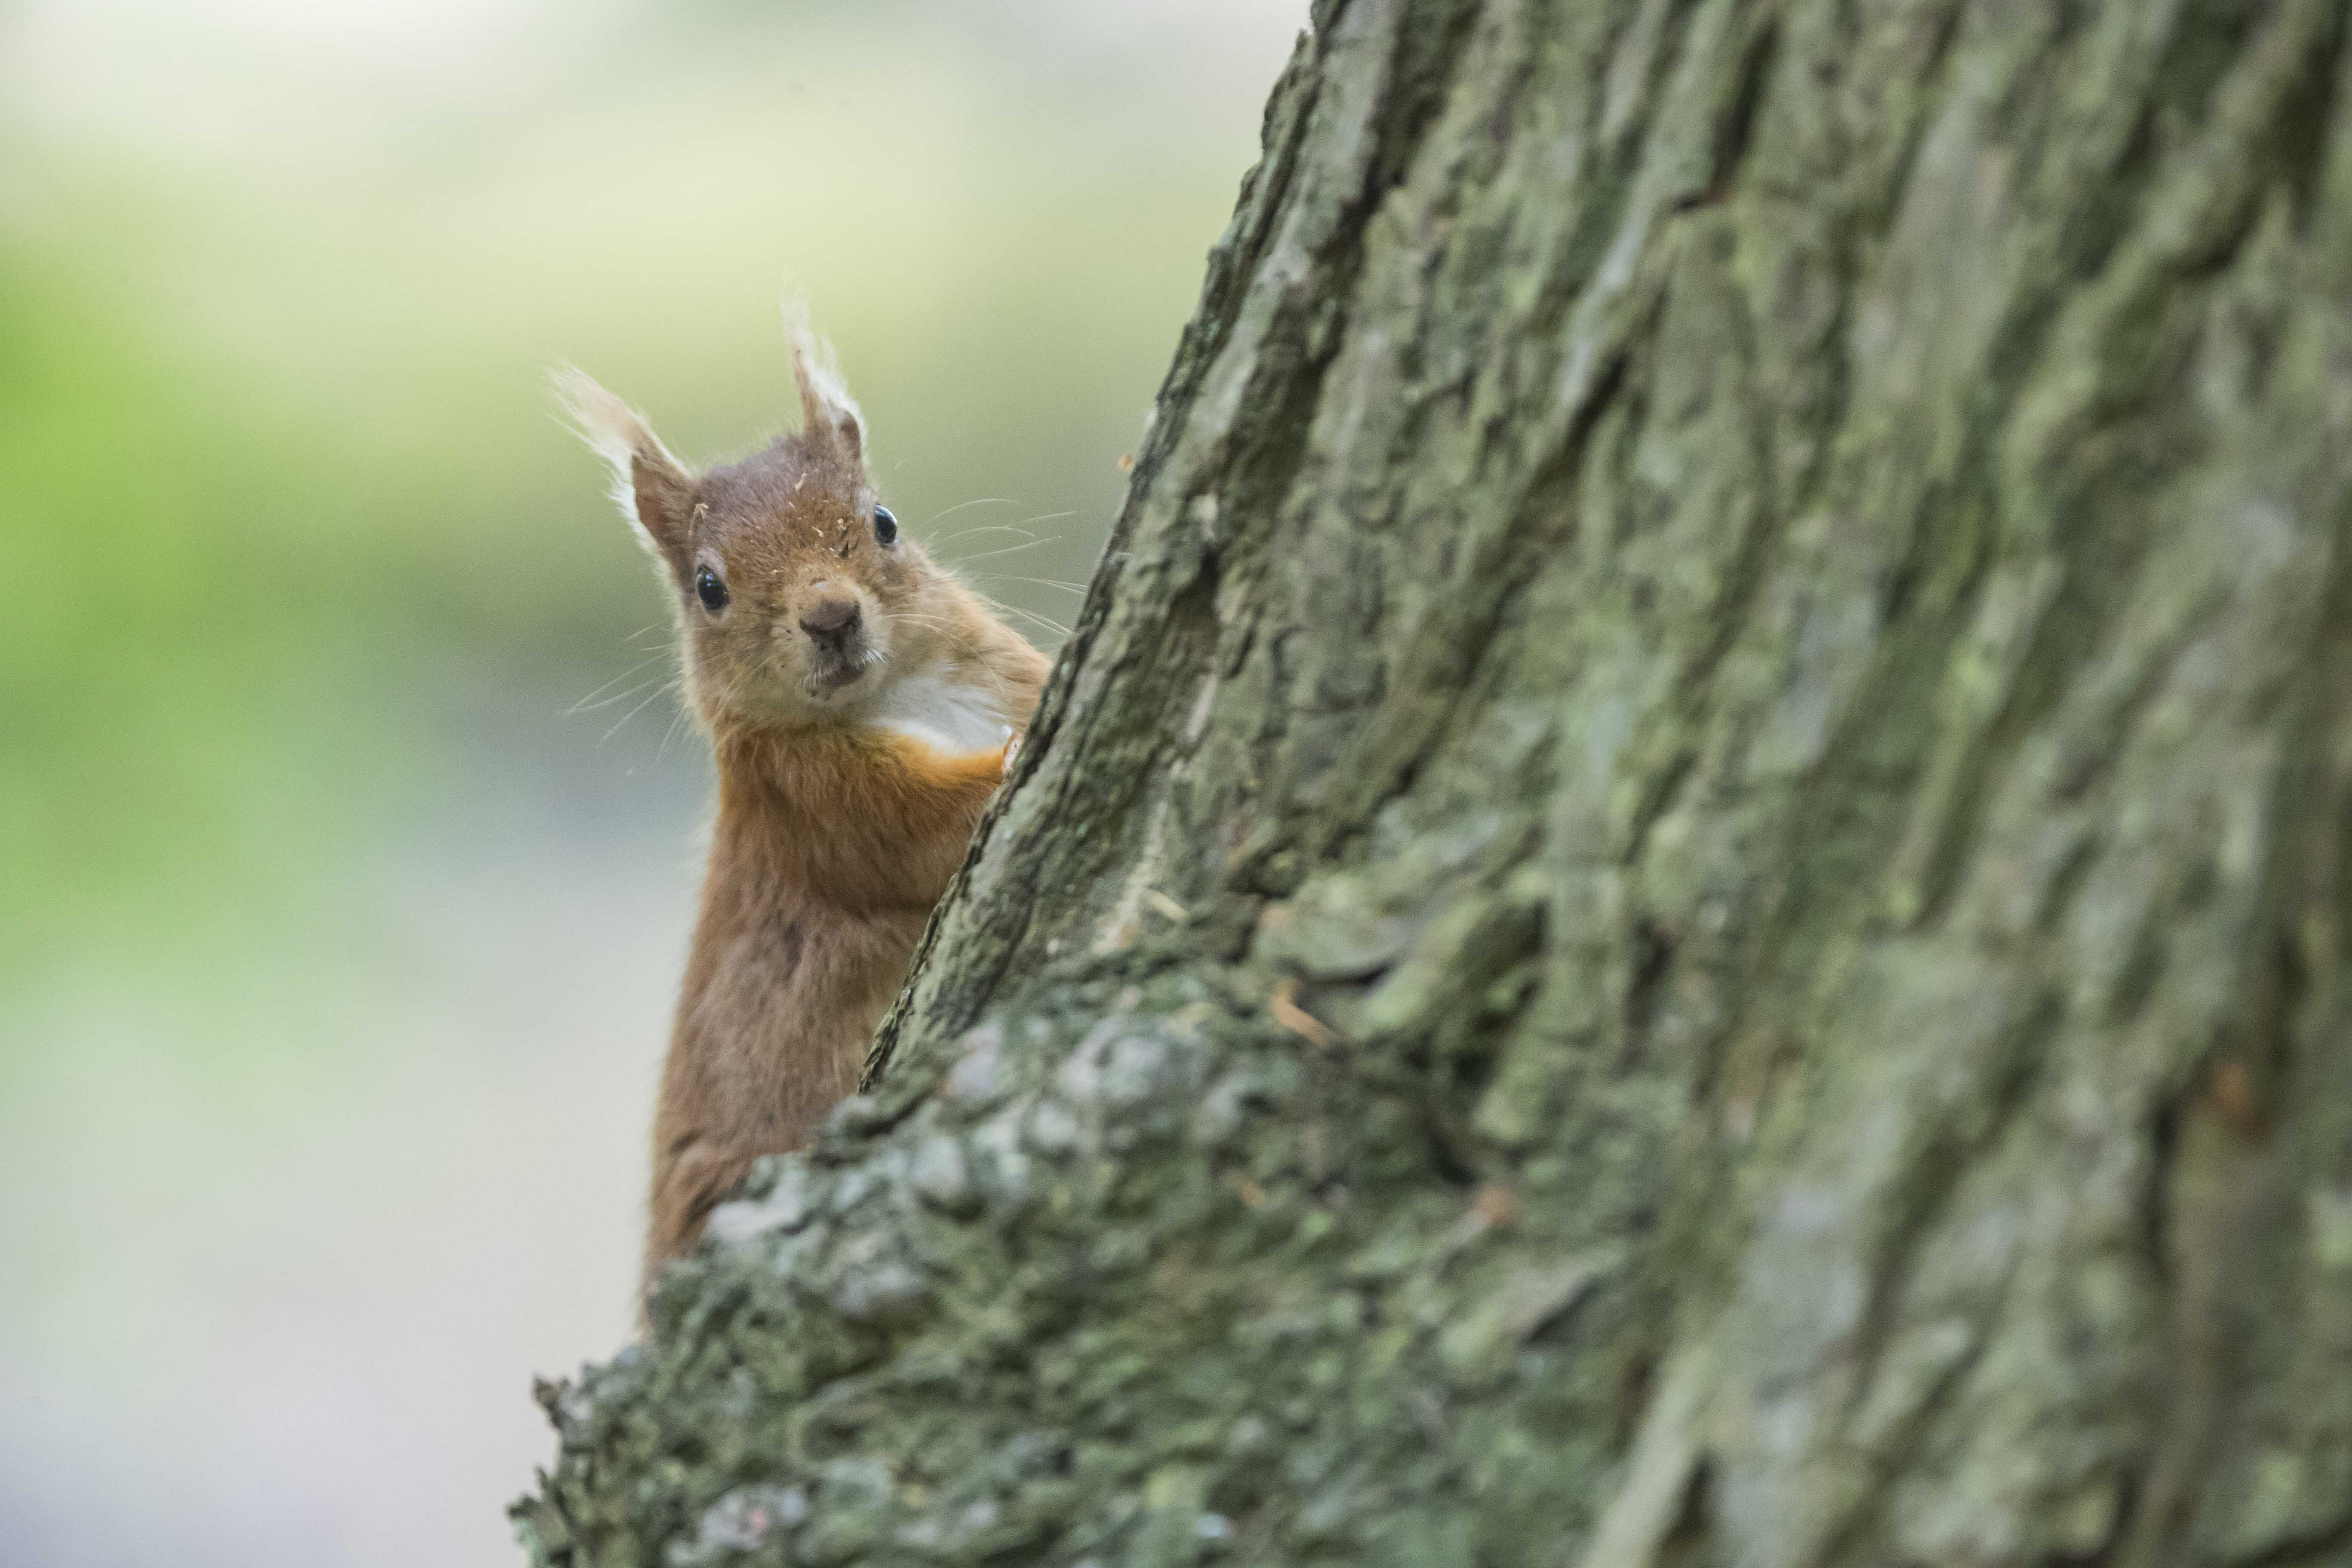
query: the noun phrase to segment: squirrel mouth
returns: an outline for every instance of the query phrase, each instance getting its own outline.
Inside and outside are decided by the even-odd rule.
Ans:
[[[811,685],[817,692],[828,694],[859,681],[865,672],[866,661],[861,657],[847,657],[836,656],[824,661],[811,676]]]

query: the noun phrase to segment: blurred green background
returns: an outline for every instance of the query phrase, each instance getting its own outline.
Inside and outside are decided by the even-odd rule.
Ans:
[[[610,1352],[626,1333],[645,1119],[690,908],[707,775],[699,739],[677,724],[661,603],[590,458],[551,416],[545,368],[570,358],[647,410],[672,447],[695,459],[738,454],[789,417],[777,296],[803,289],[867,415],[882,490],[902,520],[1056,645],[1118,500],[1129,452],[1255,144],[1261,101],[1304,18],[1305,0],[1055,0],[842,4],[42,0],[0,8],[0,1559],[16,1565],[511,1563],[501,1508],[548,1450],[528,1382]]]

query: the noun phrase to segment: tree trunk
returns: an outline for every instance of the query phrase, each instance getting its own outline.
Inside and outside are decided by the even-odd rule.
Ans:
[[[548,1396],[562,1454],[517,1520],[542,1564],[869,1563],[2269,1564],[2352,1563],[2352,99],[2340,0],[1326,0],[1269,103],[1265,146],[1169,376],[1124,513],[1022,760],[877,1052],[877,1074],[808,1155],[779,1162],[661,1289],[648,1342]]]

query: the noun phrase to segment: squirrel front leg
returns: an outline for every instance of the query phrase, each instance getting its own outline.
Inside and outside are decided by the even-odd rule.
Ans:
[[[900,827],[908,838],[919,838],[943,832],[967,836],[1008,772],[1021,741],[1017,732],[998,749],[951,754],[908,739],[899,742],[897,750],[901,772],[898,803],[903,814]]]

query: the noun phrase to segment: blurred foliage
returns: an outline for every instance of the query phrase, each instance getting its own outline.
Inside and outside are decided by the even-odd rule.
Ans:
[[[303,849],[329,789],[307,759],[357,626],[327,610],[374,603],[333,559],[299,560],[312,539],[283,523],[303,500],[298,476],[247,410],[202,396],[192,367],[164,363],[87,268],[16,247],[0,258],[0,459],[11,521],[0,532],[0,861],[10,887],[0,905],[0,966],[43,962],[76,940],[188,935],[227,912],[257,911],[268,879]],[[288,602],[289,579],[309,599]]]
[[[886,496],[988,590],[1032,615],[1066,623],[1121,489],[1119,474],[1248,153],[1249,122],[1171,68],[1160,102],[1129,102],[1082,55],[1053,56],[1000,10],[900,5],[886,47],[872,15],[834,6],[790,19],[726,5],[563,33],[504,79],[383,102],[230,51],[197,86],[222,112],[182,121],[159,91],[151,125],[92,135],[73,104],[21,109],[0,179],[0,984],[78,956],[104,969],[140,953],[265,947],[286,892],[346,864],[446,760],[448,716],[494,695],[543,718],[648,660],[662,608],[588,458],[549,415],[543,372],[572,358],[642,406],[682,454],[719,458],[763,439],[787,409],[774,299],[791,282],[804,288],[867,413]],[[1272,60],[1232,76],[1238,99],[1261,94]]]

